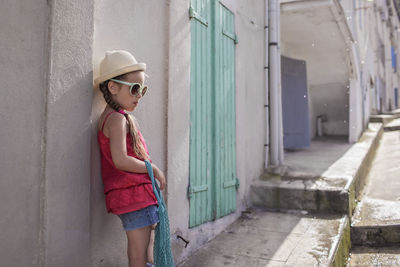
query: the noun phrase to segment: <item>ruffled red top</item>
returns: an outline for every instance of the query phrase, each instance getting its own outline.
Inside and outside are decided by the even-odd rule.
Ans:
[[[116,168],[112,160],[109,138],[104,135],[103,131],[104,125],[109,115],[115,112],[110,112],[105,118],[102,126],[98,133],[98,142],[100,147],[101,157],[101,169],[104,188],[105,199],[107,211],[117,215],[141,209],[151,205],[157,204],[157,201],[153,191],[150,176],[146,173],[134,173],[120,170]],[[131,138],[129,132],[126,137],[127,151],[128,155],[139,159],[131,147]],[[139,137],[141,140],[147,153],[148,151],[145,141],[141,133],[139,132]]]

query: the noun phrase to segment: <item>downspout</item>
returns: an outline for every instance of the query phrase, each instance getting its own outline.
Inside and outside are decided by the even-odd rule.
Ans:
[[[264,16],[265,20],[265,28],[264,26],[265,34],[265,65],[264,69],[265,87],[265,106],[264,104],[265,112],[265,146],[264,144],[265,150],[265,162],[264,166],[266,170],[267,169],[269,164],[269,151],[270,149],[269,144],[270,146],[269,139],[269,104],[269,55],[269,29],[268,4],[269,0],[265,0],[264,2],[265,6],[265,12]]]
[[[282,138],[281,109],[280,86],[280,66],[279,43],[279,19],[280,5],[279,0],[270,0],[269,3],[269,70],[270,77],[269,75],[270,111],[270,136],[271,164],[278,167],[282,162],[283,157]]]
[[[281,14],[280,9],[280,0],[276,0],[277,20],[276,18],[277,32],[278,37],[277,40],[278,43],[277,48],[277,57],[278,61],[277,74],[278,88],[277,86],[278,94],[278,112],[279,116],[278,120],[279,124],[278,131],[278,151],[279,165],[282,165],[284,161],[284,156],[283,133],[283,124],[282,99],[282,95],[281,68],[281,59],[280,42],[281,38],[280,21]]]

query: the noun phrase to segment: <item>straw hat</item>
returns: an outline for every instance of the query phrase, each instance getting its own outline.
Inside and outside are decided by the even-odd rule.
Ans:
[[[123,50],[113,50],[111,51],[106,51],[105,57],[103,59],[100,64],[100,76],[94,80],[94,87],[98,88],[99,84],[112,78],[120,75],[134,71],[146,71],[146,63],[138,63],[133,55],[127,51]]]

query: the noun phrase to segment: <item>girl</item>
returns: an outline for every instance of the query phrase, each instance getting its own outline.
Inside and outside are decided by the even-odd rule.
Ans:
[[[150,159],[145,142],[135,122],[125,111],[131,112],[135,110],[148,88],[144,85],[146,65],[138,62],[129,52],[121,50],[107,51],[105,57],[100,64],[100,76],[95,81],[95,87],[99,87],[107,104],[99,120],[98,142],[100,147],[102,175],[107,211],[119,216],[128,239],[128,251],[129,267],[154,266],[148,262],[152,262],[152,251],[154,236],[151,241],[151,233],[158,221],[157,203],[147,171],[144,160]],[[165,176],[156,165],[152,164],[155,177],[160,182],[160,189],[164,188],[166,184]]]

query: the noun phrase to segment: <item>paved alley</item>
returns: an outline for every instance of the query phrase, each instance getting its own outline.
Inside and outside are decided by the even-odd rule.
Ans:
[[[332,257],[332,243],[337,241],[339,229],[346,223],[345,219],[338,216],[327,216],[323,218],[317,218],[299,213],[286,213],[270,212],[252,209],[246,212],[234,223],[179,267],[209,267],[232,266],[240,267],[247,266],[255,267],[268,266],[328,266]]]

